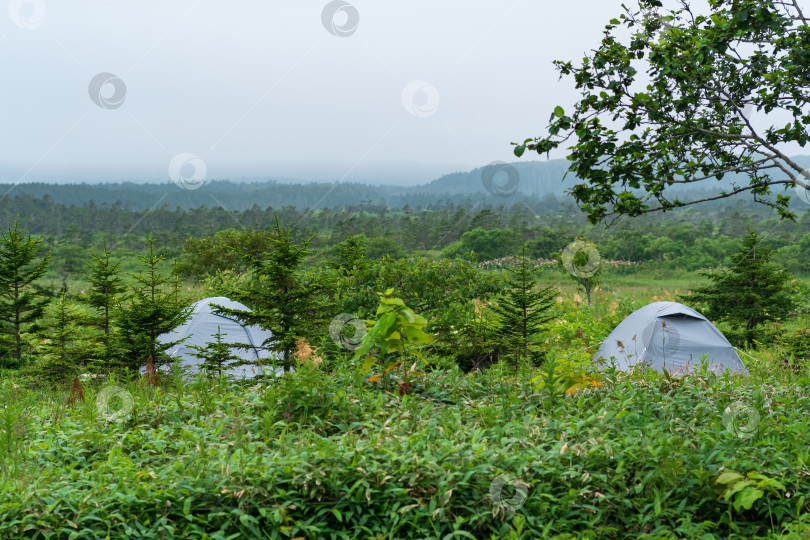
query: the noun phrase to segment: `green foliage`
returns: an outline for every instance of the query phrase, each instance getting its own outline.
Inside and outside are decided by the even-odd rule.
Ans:
[[[594,369],[591,353],[577,351],[571,352],[554,354],[547,358],[539,370],[539,374],[531,379],[544,398],[543,403],[546,408],[550,410],[552,415],[564,396],[574,394],[580,390],[602,386],[603,376]]]
[[[544,334],[544,342],[542,346],[545,351],[564,351],[568,354],[587,354],[593,357],[602,341],[609,335],[611,331],[631,313],[648,302],[648,296],[641,302],[635,302],[627,298],[613,301],[610,305],[598,304],[587,310],[580,309],[577,303],[558,297],[560,317],[549,326]]]
[[[344,241],[337,246],[335,259],[328,262],[328,266],[340,272],[343,276],[363,269],[367,265],[365,254],[367,240],[364,235],[360,235],[356,236],[349,233]]]
[[[589,238],[598,244],[605,260],[652,262],[666,269],[692,270],[718,266],[734,250],[736,238],[745,234],[745,221],[762,220],[761,229],[767,232],[767,247],[777,250],[773,260],[800,274],[806,273],[801,241],[810,225],[810,211],[795,222],[768,220],[766,210],[754,207],[753,203],[727,208],[713,204],[668,214],[664,219],[653,214],[613,223],[610,227],[586,225],[585,216],[555,200],[548,208],[549,214],[533,203],[497,207],[485,215],[450,206],[425,209],[389,210],[373,214],[368,212],[323,210],[308,214],[303,210],[251,210],[232,215],[219,208],[202,208],[191,212],[156,210],[145,215],[121,210],[110,215],[97,209],[39,208],[36,201],[25,200],[25,205],[13,208],[37,209],[26,221],[36,233],[48,232],[42,247],[53,252],[51,268],[46,279],[62,282],[64,264],[77,268],[67,274],[72,288],[83,289],[72,281],[81,277],[81,268],[104,241],[115,246],[113,258],[120,262],[122,275],[135,271],[144,236],[140,229],[152,231],[157,243],[169,258],[178,257],[178,269],[182,274],[197,255],[184,250],[185,243],[207,242],[213,235],[238,236],[243,230],[230,229],[234,219],[266,236],[271,232],[274,213],[286,222],[298,223],[292,233],[297,242],[314,235],[312,249],[301,268],[312,269],[333,258],[336,245],[345,239],[346,231],[355,231],[358,238],[367,235],[366,258],[373,260],[388,254],[393,259],[416,256],[435,258],[438,250],[458,240],[462,234],[477,227],[516,230],[532,258],[546,258],[578,236]],[[241,257],[228,249],[238,240],[213,241],[212,245],[200,254],[199,268],[211,274],[190,275],[194,285],[224,270],[243,272],[248,267]],[[660,255],[647,250],[651,238],[672,238],[672,250]],[[74,234],[67,228],[53,226],[53,216],[62,214],[61,223],[77,222],[81,230]],[[133,234],[119,234],[121,223],[141,223]],[[248,246],[259,256],[267,248]],[[385,244],[383,252],[374,248],[377,241]],[[0,216],[7,201],[0,201]],[[70,256],[70,261],[60,260],[62,256]]]
[[[142,271],[131,276],[135,282],[125,300],[125,304],[117,311],[116,322],[120,332],[117,345],[121,349],[120,366],[136,371],[146,364],[148,358],[151,354],[156,364],[166,362],[164,352],[180,342],[158,343],[157,338],[162,334],[167,333],[186,321],[190,315],[190,307],[178,297],[176,291],[171,291],[168,286],[174,282],[171,273],[164,273],[162,265],[166,257],[155,252],[154,240],[151,236],[147,239],[148,253],[140,257],[142,267]]]
[[[810,361],[810,329],[806,324],[795,329],[791,332],[785,332],[781,337],[779,341],[786,351],[791,360],[795,363],[807,366]]]
[[[755,202],[776,210],[781,217],[795,217],[789,208],[790,194],[772,196],[772,187],[810,189],[803,167],[777,149],[783,143],[805,144],[808,138],[807,122],[798,121],[786,125],[748,122],[749,111],[767,111],[769,119],[781,115],[802,119],[810,99],[805,91],[810,60],[806,54],[807,32],[804,17],[795,13],[793,3],[718,0],[709,3],[708,12],[693,11],[687,3],[671,11],[658,0],[640,0],[638,10],[624,5],[625,13],[609,22],[599,47],[578,65],[566,60],[554,62],[561,74],[573,78],[582,97],[569,114],[557,106],[550,116],[547,135],[515,146],[518,157],[528,149],[544,154],[564,144],[569,148],[570,172],[583,181],[570,191],[593,223],[617,214],[636,216],[656,210],[665,211],[713,199],[714,193],[686,201],[680,199],[672,184],[714,184],[715,189],[725,175],[740,172],[748,182],[724,183],[720,197],[748,194]],[[774,170],[789,177],[788,181],[770,176]]]
[[[300,362],[294,372],[288,372],[261,391],[256,394],[256,412],[262,420],[262,425],[266,427],[270,425],[286,426],[294,430],[309,430],[321,436],[328,436],[340,433],[342,421],[351,421],[353,413],[357,413],[358,407],[348,399],[347,391],[331,383],[331,376],[320,369],[312,362]]]
[[[142,387],[129,381],[111,380],[131,395],[134,408],[120,423],[101,418],[95,402],[102,386],[85,381],[86,404],[64,407],[65,392],[32,391],[18,379],[0,379],[0,475],[6,487],[0,520],[0,537],[69,536],[111,538],[294,537],[545,538],[778,538],[781,532],[801,530],[810,509],[810,486],[803,480],[806,452],[806,419],[810,413],[810,385],[801,379],[779,388],[697,374],[670,380],[661,374],[606,374],[603,385],[556,393],[552,409],[544,390],[528,379],[537,372],[508,373],[497,368],[463,376],[456,370],[432,371],[429,385],[403,397],[371,389],[350,365],[327,374],[311,366],[303,366],[269,386],[203,379],[198,382],[169,381],[166,387]],[[721,412],[729,399],[744,399],[753,388],[762,388],[772,413],[762,418],[757,441],[741,440],[725,429]],[[495,479],[508,473],[527,487],[514,506],[498,506],[490,495]],[[508,485],[502,493],[504,501],[516,495]]]
[[[733,508],[739,512],[744,509],[749,510],[753,507],[754,503],[765,496],[766,490],[779,497],[786,489],[785,485],[779,481],[754,471],[748,473],[744,475],[733,471],[725,471],[718,476],[716,483],[727,487],[722,497],[727,501],[733,501]]]
[[[396,367],[402,365],[403,372],[407,373],[407,354],[427,362],[417,346],[431,343],[432,339],[424,330],[428,323],[424,317],[415,313],[411,308],[407,307],[402,299],[392,296],[395,289],[389,289],[384,293],[379,293],[380,299],[376,314],[378,318],[374,321],[368,321],[371,327],[363,338],[362,344],[355,351],[355,358],[359,359],[365,356],[375,347],[380,355],[387,360],[384,370],[385,375]],[[377,361],[377,356],[368,356],[363,363],[361,371],[364,375],[372,370]]]
[[[217,271],[234,270],[240,272],[246,271],[249,267],[248,260],[261,258],[264,253],[272,248],[272,244],[269,232],[250,229],[241,230],[227,229],[216,232],[213,236],[201,238],[192,237],[187,239],[183,248],[184,253],[178,265],[178,272],[184,276],[199,279],[214,275]]]
[[[348,232],[367,237],[366,258],[375,260],[387,254],[393,259],[416,256],[436,257],[443,248],[459,240],[463,234],[476,228],[515,231],[520,243],[527,242],[527,252],[534,258],[546,258],[572,241],[575,236],[586,237],[599,244],[605,259],[660,263],[655,252],[645,256],[646,235],[672,238],[674,251],[664,253],[663,268],[691,270],[718,266],[732,250],[727,246],[745,233],[746,221],[760,221],[761,231],[768,231],[767,246],[777,250],[774,260],[803,275],[808,272],[800,243],[810,228],[809,208],[794,197],[795,222],[776,220],[767,209],[747,200],[710,202],[664,215],[650,214],[613,222],[610,227],[589,225],[585,217],[567,199],[522,197],[512,205],[492,205],[501,198],[436,200],[435,196],[420,195],[422,207],[399,207],[393,199],[391,207],[355,205],[338,210],[329,208],[312,211],[303,206],[253,207],[253,200],[241,212],[231,203],[238,192],[255,194],[256,184],[229,185],[231,193],[211,192],[215,185],[209,183],[205,192],[178,192],[180,206],[199,196],[192,211],[174,207],[133,209],[148,199],[143,190],[155,193],[153,201],[164,195],[165,186],[137,186],[137,192],[106,187],[98,191],[99,186],[65,186],[17,185],[14,192],[0,202],[0,216],[11,222],[18,213],[32,234],[45,234],[43,248],[53,253],[48,279],[77,279],[88,258],[105,241],[114,248],[114,257],[121,262],[122,273],[134,271],[145,236],[151,232],[169,258],[178,257],[178,270],[197,283],[221,270],[245,271],[247,267],[240,255],[229,248],[240,244],[259,257],[267,248],[265,237],[271,234],[274,214],[283,222],[296,223],[292,234],[297,242],[314,235],[312,249],[302,268],[312,268],[325,263]],[[511,165],[528,177],[551,181],[565,174],[569,161],[555,160],[547,163],[518,163]],[[464,189],[480,189],[480,169],[476,178],[465,176]],[[111,204],[108,208],[81,201],[103,196]],[[117,196],[132,203],[129,210],[109,199]],[[731,174],[724,183],[745,181],[742,174]],[[22,189],[36,190],[36,196],[13,196]],[[686,192],[682,198],[705,197],[705,192]],[[59,189],[58,203],[43,195]],[[810,160],[797,155],[796,162],[810,168]],[[212,193],[228,207],[227,211],[211,199]],[[246,228],[233,229],[235,220]],[[312,203],[323,197],[321,191]]]
[[[368,266],[338,279],[338,289],[345,292],[336,300],[339,312],[358,313],[363,318],[371,318],[378,303],[377,291],[395,288],[405,303],[418,312],[433,315],[443,310],[450,304],[470,302],[473,298],[488,299],[500,290],[500,281],[496,276],[482,271],[470,262],[459,260],[444,260],[436,261],[423,258],[392,260],[386,258],[378,261],[371,261]]]
[[[748,232],[738,252],[731,257],[731,266],[727,269],[701,273],[711,280],[711,285],[697,288],[690,294],[681,297],[685,301],[706,306],[703,312],[709,319],[725,321],[738,328],[737,337],[746,344],[751,344],[762,335],[758,328],[767,322],[783,320],[797,308],[796,294],[799,292],[791,282],[791,276],[787,272],[770,261],[773,252],[761,246],[759,236],[749,227]]]
[[[253,311],[229,309],[215,306],[221,313],[237,318],[243,324],[260,326],[271,331],[273,336],[260,345],[269,350],[279,352],[282,356],[280,363],[286,371],[293,367],[292,352],[295,348],[297,340],[311,334],[323,333],[328,322],[328,310],[324,296],[327,283],[320,275],[303,273],[299,268],[307,253],[307,249],[311,239],[305,241],[299,246],[292,239],[289,227],[282,231],[277,216],[275,222],[275,231],[268,239],[271,249],[258,258],[250,253],[242,253],[250,270],[248,277],[234,286],[226,287],[226,296],[244,304]]]
[[[438,356],[452,358],[455,364],[465,372],[481,370],[499,362],[510,346],[509,340],[498,330],[497,317],[491,306],[495,301],[486,303],[474,298],[471,302],[448,305],[430,323],[430,333],[435,336],[433,348]]]
[[[0,366],[9,367],[20,364],[23,358],[23,334],[27,329],[36,330],[35,324],[43,315],[50,300],[48,292],[38,287],[38,282],[46,273],[50,259],[50,254],[38,259],[42,247],[43,237],[32,237],[26,234],[27,229],[21,228],[17,217],[7,232],[0,237],[0,330],[4,335]]]
[[[367,239],[366,248],[366,255],[368,259],[373,260],[387,258],[395,260],[407,257],[409,253],[407,249],[400,243],[389,237],[372,237]]]
[[[119,353],[113,325],[116,311],[119,305],[121,296],[127,291],[120,273],[120,261],[113,262],[105,240],[101,256],[91,255],[91,261],[88,265],[89,273],[87,279],[90,289],[83,299],[95,312],[94,316],[87,317],[87,322],[97,330],[96,341],[98,345],[87,360],[92,370],[98,372],[106,372],[116,364],[116,358]]]
[[[39,348],[40,355],[35,369],[46,381],[63,383],[72,379],[83,371],[88,358],[88,351],[91,347],[86,331],[83,325],[86,315],[79,305],[72,301],[64,291],[60,298],[51,305],[45,325],[47,330],[41,332],[39,339],[41,344]]]
[[[511,255],[520,249],[523,239],[517,232],[510,229],[496,229],[488,230],[478,227],[462,234],[460,240],[446,247],[443,251],[443,255],[447,257],[457,257],[472,252],[476,254],[478,260],[485,261],[499,258]]]
[[[524,246],[516,265],[508,269],[505,290],[493,309],[498,319],[497,324],[500,335],[515,344],[516,356],[524,361],[540,361],[540,355],[532,343],[548,322],[554,320],[554,315],[550,312],[554,306],[558,291],[552,286],[543,287],[535,292],[538,282],[536,275],[537,270],[526,256],[526,250]]]
[[[781,264],[789,268],[792,272],[804,274],[810,274],[810,259],[807,255],[810,251],[810,232],[801,236],[795,243],[787,243],[778,250],[774,258]]]
[[[543,228],[532,232],[531,239],[525,243],[526,252],[529,257],[537,259],[550,259],[555,253],[560,251],[572,241],[574,240],[574,236],[570,231],[563,229],[557,229]]]
[[[126,291],[119,270],[120,262],[113,262],[110,257],[111,253],[104,242],[102,256],[91,255],[91,262],[88,266],[89,272],[87,280],[91,288],[83,300],[96,311],[96,317],[89,321],[95,325],[106,335],[111,332],[112,314],[120,295]]]

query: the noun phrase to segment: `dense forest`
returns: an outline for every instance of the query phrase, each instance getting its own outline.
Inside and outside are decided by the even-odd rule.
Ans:
[[[722,205],[678,210],[661,215],[618,220],[608,225],[591,225],[570,201],[549,197],[505,205],[499,198],[489,204],[450,204],[393,209],[368,203],[316,210],[289,206],[283,208],[254,206],[242,211],[231,211],[216,204],[191,210],[164,207],[130,211],[117,204],[105,209],[88,202],[80,206],[65,206],[52,198],[15,195],[0,201],[0,222],[8,226],[17,218],[33,234],[44,234],[45,246],[53,252],[52,270],[71,277],[83,273],[89,253],[98,252],[104,242],[125,259],[142,249],[145,236],[152,234],[160,251],[179,263],[185,276],[198,278],[228,267],[234,260],[225,247],[271,227],[275,214],[297,239],[313,237],[311,251],[305,264],[312,266],[326,259],[348,234],[363,235],[369,258],[421,255],[433,257],[460,257],[473,252],[480,262],[514,255],[525,242],[530,258],[549,258],[576,237],[585,237],[597,244],[601,255],[610,260],[651,263],[660,268],[691,270],[717,266],[733,251],[734,241],[744,236],[747,224],[755,225],[767,247],[776,250],[775,259],[799,275],[810,271],[810,212],[797,205],[797,221],[781,220],[753,204]]]
[[[507,163],[497,162],[474,170],[449,174],[423,185],[409,186],[361,184],[349,182],[318,182],[307,183],[273,180],[245,182],[212,179],[191,190],[172,183],[147,183],[115,182],[91,184],[1,183],[0,188],[4,200],[17,195],[19,204],[24,205],[31,198],[57,202],[66,206],[136,211],[180,208],[188,210],[203,207],[219,206],[230,211],[242,211],[256,207],[330,209],[355,208],[388,209],[442,207],[452,204],[468,207],[477,204],[486,207],[501,205],[528,204],[536,214],[554,213],[572,197],[566,194],[580,180],[572,173],[567,173],[570,164],[564,160]],[[729,174],[709,187],[672,185],[672,191],[685,201],[703,198],[720,190],[728,190],[746,181],[743,174]],[[795,161],[810,167],[810,156],[794,156]],[[730,200],[702,205],[718,209],[728,205]],[[795,204],[798,208],[807,203],[797,200]]]

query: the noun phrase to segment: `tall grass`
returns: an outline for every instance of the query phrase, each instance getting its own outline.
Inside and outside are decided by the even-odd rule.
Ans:
[[[809,380],[770,364],[766,354],[748,378],[699,373],[674,380],[655,372],[609,373],[602,387],[557,397],[552,407],[530,379],[537,374],[528,368],[515,372],[497,366],[476,375],[452,369],[431,372],[416,381],[410,394],[387,393],[360,378],[351,366],[327,373],[309,365],[269,385],[224,380],[168,378],[158,387],[143,386],[136,380],[85,383],[87,402],[66,406],[67,391],[34,390],[6,380],[0,388],[3,499],[0,503],[0,537],[223,538],[244,537],[444,538],[448,537],[583,538],[777,538],[791,530],[804,533],[810,489],[806,472],[810,457],[806,440],[810,410]],[[758,474],[785,486],[765,489],[749,508],[734,509],[735,495],[717,479],[727,471]],[[134,407],[123,422],[109,421],[109,411],[98,411],[95,397],[111,383],[131,393]],[[755,429],[742,433],[748,418],[728,418],[729,407],[737,402],[742,412],[760,417]]]

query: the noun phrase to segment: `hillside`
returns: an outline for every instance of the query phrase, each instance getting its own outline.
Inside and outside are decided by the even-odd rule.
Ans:
[[[50,184],[40,183],[0,184],[0,193],[6,194],[2,199],[28,195],[37,198],[49,198],[66,206],[85,206],[112,207],[119,203],[122,208],[135,211],[159,208],[176,208],[223,207],[230,211],[239,211],[255,207],[340,208],[347,206],[370,205],[389,208],[422,207],[451,203],[465,205],[481,203],[487,206],[510,205],[527,199],[536,201],[551,196],[562,200],[571,198],[566,192],[579,181],[572,175],[563,180],[569,163],[564,160],[515,162],[496,172],[492,167],[481,167],[471,171],[451,173],[420,186],[387,186],[352,183],[292,183],[270,180],[263,182],[235,182],[227,180],[213,180],[194,190],[184,189],[170,182],[162,184],[112,183],[90,184]],[[732,183],[748,183],[744,175],[734,174],[696,189],[688,186],[673,186],[671,192],[686,200],[702,197],[730,187]],[[800,156],[792,158],[804,166],[810,167],[810,157]],[[722,202],[722,205],[737,204],[739,198]],[[487,172],[491,181],[490,186],[486,185]]]

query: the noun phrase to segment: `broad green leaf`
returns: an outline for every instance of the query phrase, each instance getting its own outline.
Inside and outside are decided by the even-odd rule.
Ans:
[[[747,510],[750,510],[754,502],[762,497],[765,493],[761,490],[756,488],[748,487],[735,497],[734,507],[738,512],[741,507]]]
[[[392,326],[396,321],[396,313],[387,313],[381,317],[375,325],[377,327],[379,335],[384,336],[388,334]]]
[[[420,328],[411,327],[407,327],[402,330],[404,334],[407,338],[410,343],[427,343],[432,341],[431,336],[422,331]]]
[[[744,477],[742,475],[732,471],[727,471],[720,474],[716,480],[716,483],[721,484],[728,484],[736,481]]]
[[[395,298],[383,298],[382,297],[381,302],[387,305],[393,305],[400,306],[404,307],[405,305],[403,300],[399,298],[393,297]]]
[[[368,356],[364,362],[361,368],[361,373],[365,375],[366,374],[371,371],[371,370],[377,362],[377,358],[372,356]]]
[[[752,482],[749,480],[742,480],[735,483],[728,488],[725,493],[724,496],[726,500],[730,500],[734,495],[750,486],[752,486]]]
[[[360,347],[357,348],[354,353],[356,359],[361,357],[368,353],[375,344],[377,340],[377,336],[379,335],[379,328],[374,325],[363,338]]]

